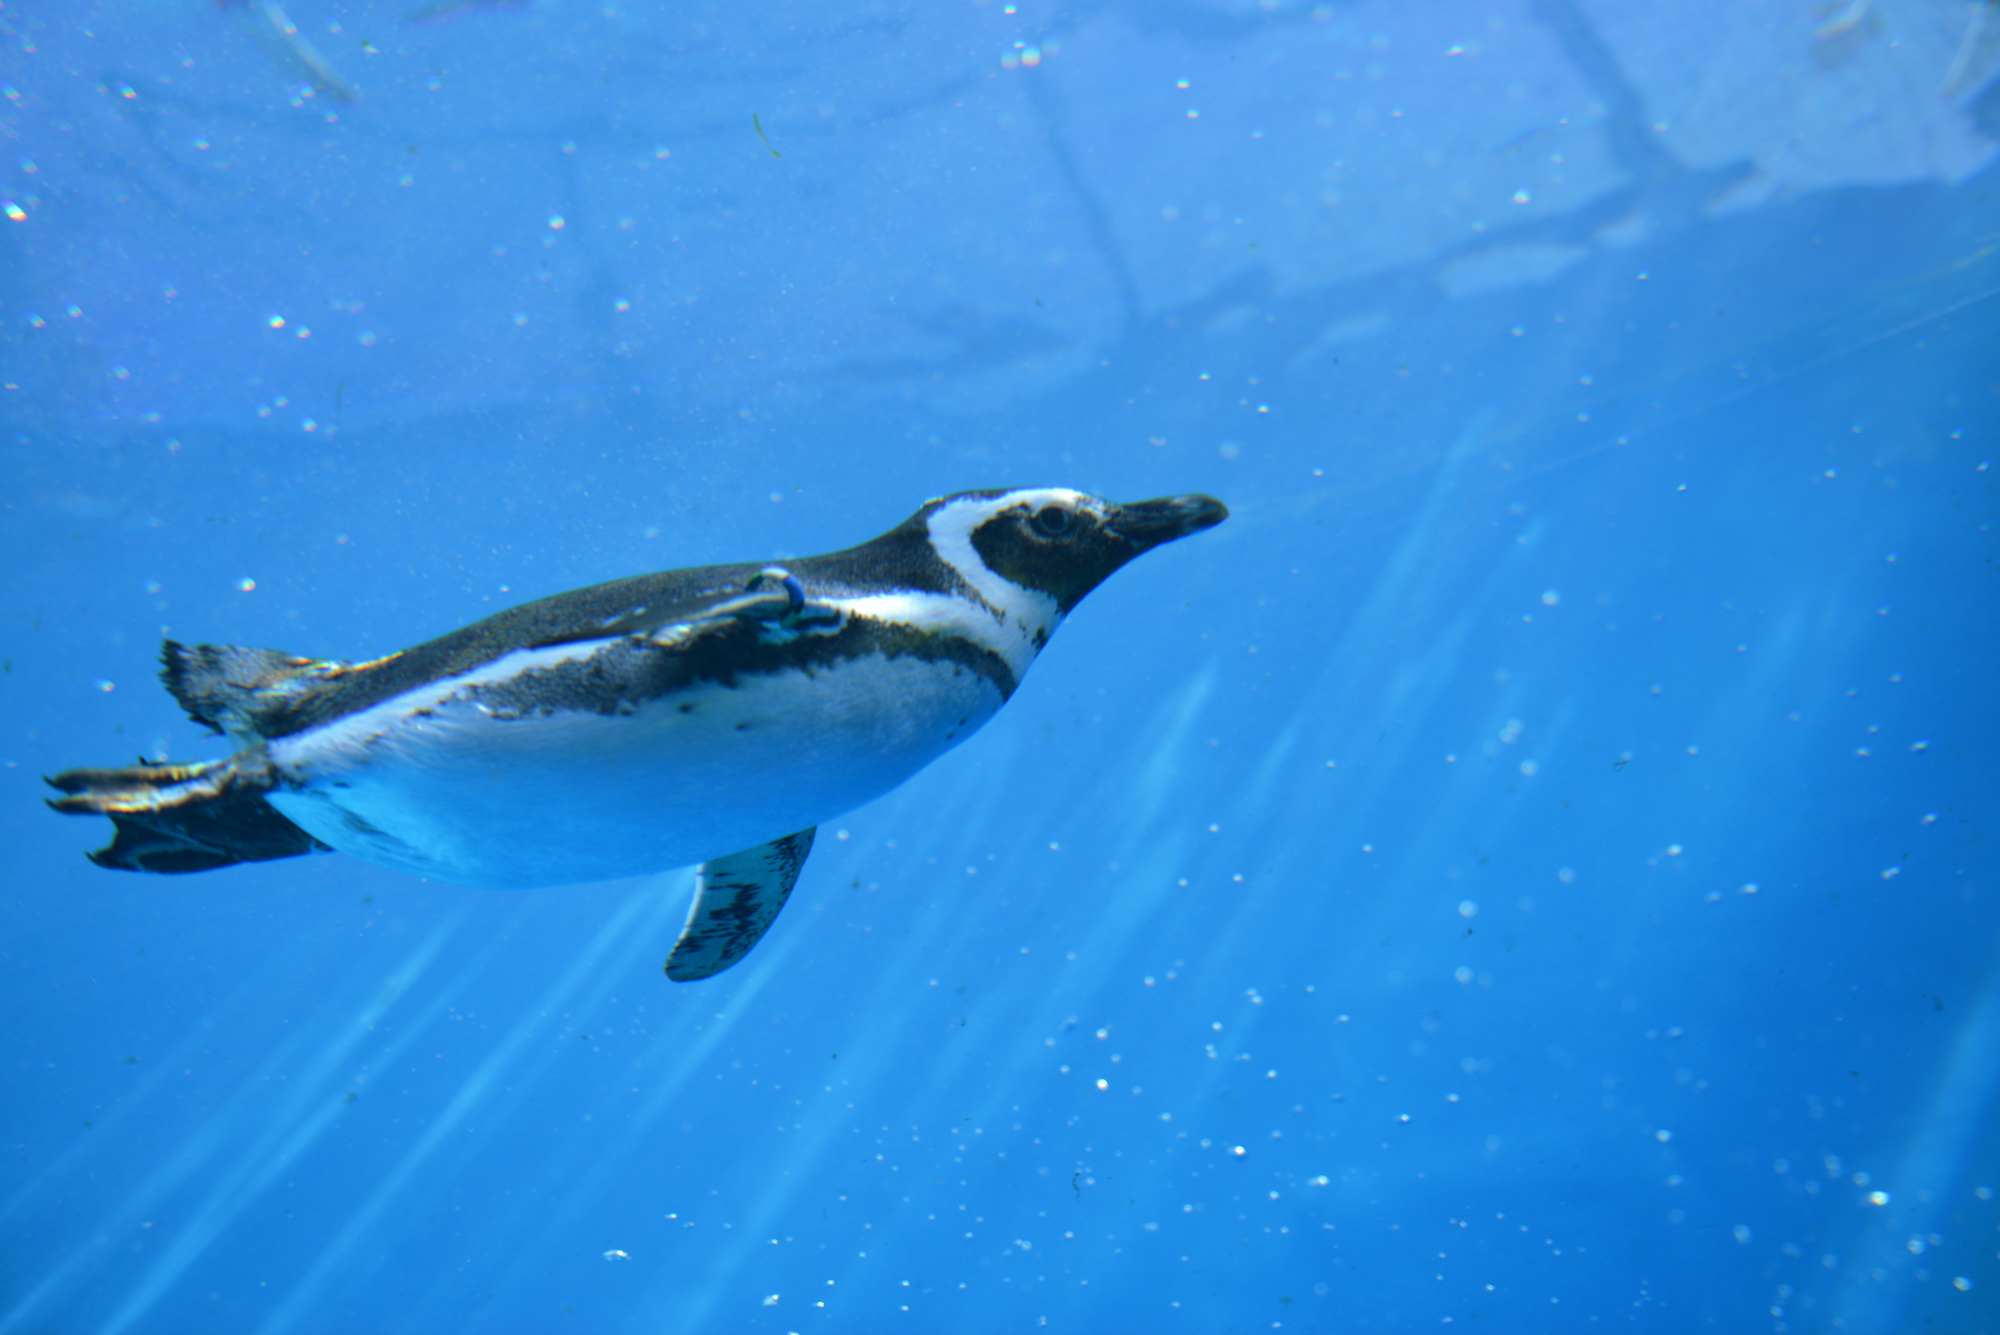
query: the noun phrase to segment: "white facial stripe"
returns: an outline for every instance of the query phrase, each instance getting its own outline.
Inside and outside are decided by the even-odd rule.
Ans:
[[[1015,618],[997,619],[963,598],[940,594],[904,592],[827,600],[832,605],[863,618],[913,626],[922,630],[959,634],[1002,656],[1019,679],[1035,656],[1034,629]]]
[[[967,498],[946,503],[930,515],[926,524],[934,549],[1011,624],[1022,628],[1030,639],[1036,632],[1051,630],[1060,619],[1057,601],[1046,593],[1017,584],[987,567],[971,543],[972,531],[1001,511],[1024,505],[1034,510],[1049,504],[1059,504],[1090,513],[1101,513],[1101,504],[1090,496],[1068,489],[1017,489],[989,499]]]

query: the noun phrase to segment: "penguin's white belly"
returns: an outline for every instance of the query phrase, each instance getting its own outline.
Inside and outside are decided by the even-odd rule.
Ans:
[[[516,653],[465,678],[434,684],[268,746],[285,783],[267,798],[283,815],[329,846],[368,860],[469,886],[519,888],[627,877],[683,866],[751,847],[831,819],[893,788],[984,723],[1004,700],[991,679],[954,661],[867,655],[813,668],[741,676],[733,686],[707,682],[641,701],[503,714],[483,701],[477,686],[531,667],[590,658],[591,645]]]

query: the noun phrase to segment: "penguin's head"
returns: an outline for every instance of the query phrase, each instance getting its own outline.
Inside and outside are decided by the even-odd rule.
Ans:
[[[1220,523],[1229,513],[1221,502],[1205,495],[1190,494],[1122,504],[1063,488],[1020,488],[960,493],[929,504],[922,513],[933,547],[995,608],[1024,621],[1041,620],[1050,628],[1113,572],[1146,550]]]

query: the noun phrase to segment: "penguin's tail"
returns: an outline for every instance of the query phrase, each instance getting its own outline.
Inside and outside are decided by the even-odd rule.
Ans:
[[[163,642],[161,679],[171,694],[193,720],[243,743],[283,732],[289,713],[352,667],[336,660],[317,660],[273,650],[210,644],[188,646],[169,640]]]

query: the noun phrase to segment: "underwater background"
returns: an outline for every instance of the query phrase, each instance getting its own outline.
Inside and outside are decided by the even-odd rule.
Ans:
[[[8,0],[0,12],[0,442],[2,446],[0,1332],[903,1331],[2000,1330],[2000,752],[2000,9],[1956,0],[747,3]],[[994,723],[896,792],[827,827],[787,912],[741,966],[697,985],[661,977],[693,874],[520,893],[461,890],[331,855],[159,878],[90,866],[109,825],[49,813],[40,776],[73,766],[222,754],[155,681],[160,635],[361,660],[534,597],[658,568],[823,552],[874,536],[938,493],[1013,484],[1070,485],[1118,499],[1209,491],[1233,518],[1124,569],[1080,607]]]

